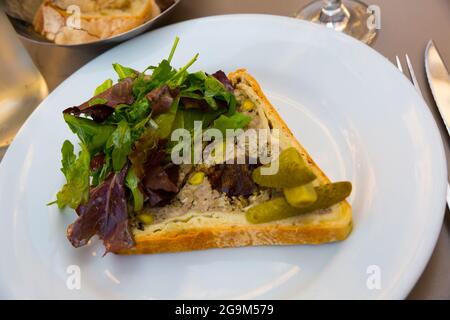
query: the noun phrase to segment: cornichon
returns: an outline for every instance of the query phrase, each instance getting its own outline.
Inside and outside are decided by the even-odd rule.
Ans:
[[[283,219],[315,211],[321,209],[325,209],[346,199],[350,195],[352,187],[351,182],[338,182],[315,187],[315,191],[317,194],[317,200],[309,206],[302,208],[296,208],[290,205],[283,196],[257,205],[247,210],[246,215],[247,220],[251,223],[264,223]]]
[[[270,175],[265,175],[261,174],[261,166],[253,171],[252,176],[254,182],[261,186],[275,188],[291,188],[306,184],[316,179],[315,174],[308,167],[298,151],[294,148],[288,148],[281,153],[277,161],[279,166],[277,173]]]
[[[283,189],[284,194],[287,201],[290,205],[294,207],[301,208],[308,206],[316,202],[317,198],[317,194],[314,187],[312,183],[309,183],[302,186],[295,187],[291,188],[287,188]]]

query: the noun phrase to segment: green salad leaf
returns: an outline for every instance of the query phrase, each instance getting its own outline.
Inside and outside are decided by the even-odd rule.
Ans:
[[[243,128],[247,126],[251,120],[251,117],[248,116],[238,112],[235,112],[233,115],[229,116],[224,115],[220,115],[220,117],[214,121],[213,126],[213,128],[219,129],[225,137],[226,133],[226,129],[239,129]]]
[[[132,193],[133,199],[133,207],[135,212],[140,212],[143,208],[144,200],[144,196],[140,189],[139,188],[139,184],[140,180],[137,176],[133,167],[131,167],[128,171],[125,182],[127,187],[129,188]]]
[[[207,75],[204,72],[200,71],[188,75],[185,80],[180,86],[181,89],[180,96],[184,98],[189,98],[199,100],[205,100],[211,109],[216,110],[220,107],[216,101],[219,100],[226,102],[228,109],[227,114],[230,115],[234,114],[236,107],[236,100],[234,94],[226,89],[222,83],[213,76]]]
[[[65,140],[61,149],[62,157],[62,158],[61,162],[62,166],[61,170],[66,177],[67,179],[67,176],[72,166],[76,159],[76,157],[74,153],[74,147],[72,143],[68,140]]]
[[[103,166],[99,169],[92,172],[91,170],[91,174],[92,178],[91,182],[92,186],[96,186],[103,182],[107,177],[112,170],[111,157],[108,153],[106,156],[105,154],[104,162]]]
[[[111,135],[106,144],[106,150],[111,150],[110,155],[111,153],[112,167],[116,172],[121,170],[127,161],[127,157],[131,150],[131,147],[133,142],[131,136],[131,131],[126,121],[121,121],[115,130]]]
[[[230,93],[225,91],[226,90],[222,83],[221,83],[216,79],[213,77],[209,76],[205,79],[204,83],[205,89],[204,93],[204,97],[206,101],[209,105],[214,110],[218,108],[215,98],[223,98],[227,103],[230,101],[225,100],[225,96],[229,100],[230,98],[228,97]]]
[[[106,79],[102,84],[97,87],[94,93],[94,96],[96,96],[102,93],[111,87],[112,87],[113,83],[114,82],[110,79]]]
[[[122,80],[126,78],[136,78],[138,75],[138,73],[134,70],[131,68],[123,66],[122,65],[118,63],[114,63],[113,66],[114,70],[115,70],[119,77],[119,80]]]
[[[59,208],[62,208],[66,206],[76,209],[81,204],[87,202],[89,195],[90,159],[90,153],[86,146],[82,143],[80,143],[81,149],[77,159],[74,153],[74,147],[70,141],[66,140],[63,144],[61,151],[62,153],[62,166],[61,170],[64,174],[66,178],[66,183],[58,193],[56,202]]]
[[[103,98],[95,98],[90,100],[89,100],[88,104],[91,108],[93,106],[106,104],[108,101],[107,99]]]
[[[137,97],[136,101],[142,101],[140,100],[145,99],[145,95],[152,90],[159,87],[168,82],[171,78],[175,76],[177,72],[170,64],[168,60],[164,59],[156,66],[151,66],[146,69],[148,70],[152,70],[151,76],[147,76],[143,73],[136,79],[133,85],[133,94]]]
[[[100,124],[90,119],[78,117],[68,114],[64,114],[64,119],[68,125],[72,132],[76,134],[84,145],[88,148],[89,152],[93,155],[103,150],[106,143],[112,134],[116,129],[116,127],[112,125]]]
[[[138,76],[134,83],[133,91],[138,101],[144,98],[145,94],[156,88],[166,84],[173,88],[180,86],[189,74],[186,70],[198,59],[198,53],[184,66],[177,71],[171,64],[172,59],[179,41],[179,37],[176,37],[169,56],[167,59],[163,59],[157,66],[150,66],[142,73]],[[152,72],[150,76],[146,76],[144,72],[150,69]]]
[[[172,131],[178,108],[179,102],[179,98],[173,100],[173,102],[168,112],[158,115],[154,120],[157,125],[158,135],[161,139],[166,139],[170,137]]]

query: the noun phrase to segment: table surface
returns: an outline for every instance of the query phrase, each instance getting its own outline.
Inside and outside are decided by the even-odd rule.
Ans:
[[[403,55],[407,53],[411,59],[425,99],[439,126],[444,142],[447,156],[450,156],[450,140],[438,112],[427,83],[424,67],[424,50],[429,39],[434,39],[446,61],[450,62],[450,0],[371,0],[366,3],[379,5],[381,12],[381,29],[373,47],[393,62],[396,55]],[[171,23],[204,16],[234,13],[261,13],[291,16],[309,0],[183,0],[167,23]],[[448,209],[437,245],[424,273],[408,297],[411,299],[450,299],[450,221]],[[86,50],[49,47],[32,45],[24,42],[25,46],[46,80],[51,91],[61,82],[80,67],[99,54],[109,48],[105,47]]]

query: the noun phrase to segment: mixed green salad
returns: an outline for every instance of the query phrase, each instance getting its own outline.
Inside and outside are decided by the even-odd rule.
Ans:
[[[80,105],[66,109],[63,113],[64,119],[71,130],[80,139],[79,146],[80,150],[76,156],[74,145],[68,140],[64,141],[61,149],[62,155],[62,171],[67,181],[56,196],[56,200],[50,204],[57,204],[59,208],[69,207],[75,209],[79,217],[68,229],[68,238],[75,247],[84,246],[95,233],[103,239],[107,252],[133,247],[133,240],[128,227],[128,211],[137,212],[143,209],[145,201],[155,206],[163,202],[179,189],[172,178],[174,169],[165,161],[170,153],[171,144],[168,139],[174,129],[183,128],[192,131],[194,127],[194,121],[202,121],[204,128],[216,128],[220,130],[244,128],[250,121],[250,117],[236,111],[236,101],[231,83],[223,72],[219,71],[211,75],[201,71],[191,73],[187,70],[198,59],[198,53],[183,68],[177,69],[170,64],[180,39],[176,38],[168,57],[155,66],[149,66],[142,72],[114,63],[113,67],[118,77],[116,82],[108,78],[94,90],[92,98]],[[150,166],[153,173],[151,177],[145,176]],[[142,186],[143,179],[146,179],[145,193]]]

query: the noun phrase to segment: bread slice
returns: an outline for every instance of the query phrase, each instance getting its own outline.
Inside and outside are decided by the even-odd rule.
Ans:
[[[160,9],[154,0],[56,0],[45,0],[40,7],[34,19],[34,26],[35,30],[57,44],[71,45],[91,42],[112,37],[132,29],[160,14]],[[79,26],[74,22],[77,17],[73,6],[79,7],[80,17],[80,24]]]
[[[352,212],[351,207],[347,201],[343,201],[330,208],[278,221],[261,224],[252,224],[247,221],[243,211],[212,211],[204,212],[194,211],[166,219],[147,226],[142,230],[134,229],[135,247],[117,253],[124,254],[135,254],[173,252],[213,248],[270,245],[315,244],[344,240],[352,230]],[[317,176],[317,184],[323,184],[331,182],[314,162],[305,150],[295,138],[275,109],[266,98],[256,80],[243,69],[231,73],[229,77],[235,89],[235,93],[239,99],[250,99],[256,106],[258,113],[267,119],[271,127],[280,129],[280,143],[281,149],[295,147],[305,159]]]

